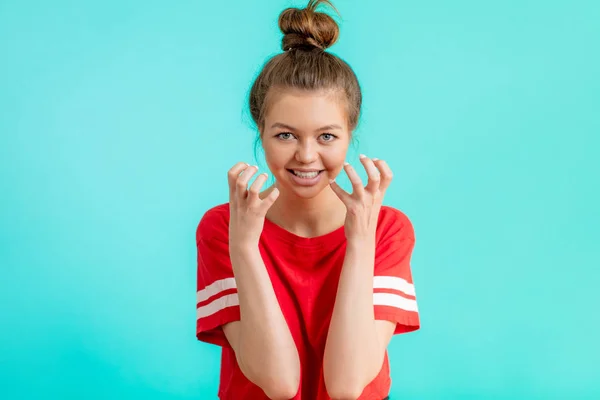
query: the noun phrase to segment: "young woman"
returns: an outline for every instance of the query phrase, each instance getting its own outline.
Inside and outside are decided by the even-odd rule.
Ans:
[[[365,186],[353,166],[344,162],[361,107],[361,93],[357,78],[347,63],[324,50],[338,40],[338,26],[329,15],[314,11],[321,0],[311,0],[305,9],[285,9],[280,16],[279,25],[283,33],[283,52],[268,61],[252,87],[249,105],[275,184],[261,192],[268,175],[263,172],[248,186],[258,167],[239,162],[228,171],[229,202],[208,210],[200,221],[196,236],[198,254],[197,339],[222,346],[219,398],[226,400],[295,399],[301,400],[342,399],[385,399],[392,385],[386,348],[392,335],[419,329],[419,318],[410,267],[410,259],[415,240],[412,224],[401,211],[381,204],[393,173],[385,161],[361,156],[361,162],[369,177]],[[333,181],[343,168],[352,183],[352,194],[345,192]]]

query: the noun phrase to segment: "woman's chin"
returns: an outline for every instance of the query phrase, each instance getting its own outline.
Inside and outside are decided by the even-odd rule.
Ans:
[[[297,185],[292,182],[287,181],[284,185],[279,185],[280,189],[284,190],[291,194],[300,198],[307,199],[313,198],[318,195],[325,189],[326,185],[321,184],[306,186],[301,185]],[[282,189],[280,186],[284,186]]]

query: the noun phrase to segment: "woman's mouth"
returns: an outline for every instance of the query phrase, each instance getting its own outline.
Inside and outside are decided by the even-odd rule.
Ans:
[[[291,176],[293,181],[297,184],[303,186],[311,186],[315,184],[319,181],[322,174],[322,172],[325,170],[305,172],[307,171],[300,171],[288,169],[287,171],[289,172]]]

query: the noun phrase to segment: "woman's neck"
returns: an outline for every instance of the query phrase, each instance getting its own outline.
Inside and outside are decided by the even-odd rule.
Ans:
[[[291,193],[287,194],[281,191],[278,198],[268,212],[266,218],[270,221],[290,232],[302,237],[315,237],[324,235],[341,227],[344,223],[346,211],[344,204],[328,186],[320,193],[316,197],[308,199],[301,198]],[[261,198],[265,197],[273,190],[275,186],[271,186],[261,194]]]

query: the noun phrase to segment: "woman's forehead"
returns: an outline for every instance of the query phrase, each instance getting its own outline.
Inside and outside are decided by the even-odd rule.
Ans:
[[[266,118],[268,122],[267,126],[277,123],[284,124],[290,126],[303,126],[312,130],[322,127],[335,125],[342,126],[346,124],[347,115],[345,106],[338,96],[328,93],[316,92],[318,93],[294,92],[291,91],[287,92],[283,92],[273,96]]]

